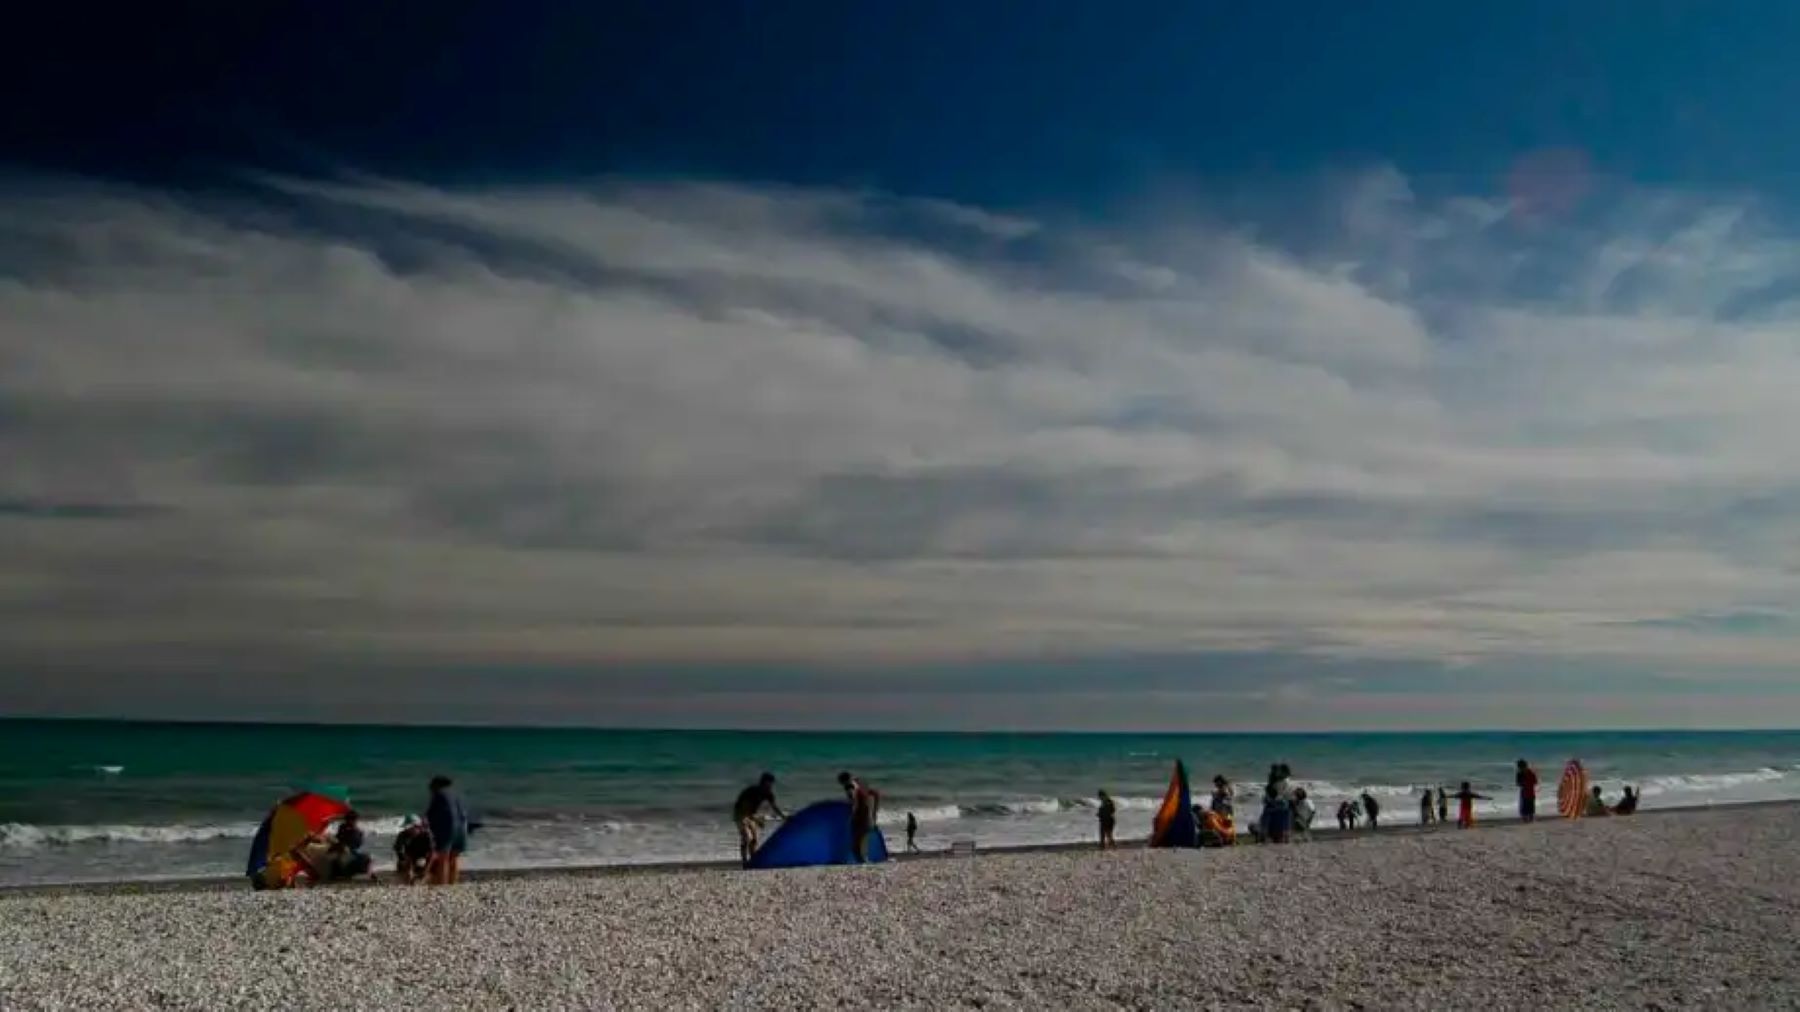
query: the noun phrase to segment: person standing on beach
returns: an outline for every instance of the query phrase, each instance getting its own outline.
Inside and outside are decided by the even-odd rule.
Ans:
[[[1473,800],[1487,800],[1488,796],[1483,795],[1473,792],[1470,782],[1463,781],[1459,790],[1455,795],[1459,800],[1458,828],[1463,829],[1471,828],[1474,822]],[[1443,796],[1440,788],[1440,799]]]
[[[1367,816],[1371,830],[1378,830],[1378,819],[1380,811],[1379,802],[1366,790],[1360,795],[1363,808]]]
[[[461,798],[453,789],[453,781],[448,776],[438,775],[429,782],[431,795],[426,812],[426,822],[431,832],[434,847],[428,868],[427,881],[433,885],[454,885],[460,881],[460,858],[467,848],[469,828],[468,816]]]
[[[1521,820],[1528,823],[1535,821],[1536,795],[1538,783],[1538,776],[1524,758],[1517,760],[1515,781],[1519,791],[1518,805]]]
[[[868,840],[878,820],[880,799],[879,792],[863,783],[846,770],[838,774],[838,781],[851,805],[851,832],[853,852],[860,863],[868,863]]]
[[[785,819],[785,815],[777,804],[773,790],[776,779],[771,772],[763,772],[757,783],[745,787],[737,797],[733,809],[733,819],[740,837],[740,859],[747,868],[759,844],[759,832],[761,824],[760,811],[766,805],[777,818]]]
[[[1431,825],[1434,821],[1433,794],[1432,790],[1428,787],[1423,789],[1420,801],[1420,823],[1422,827]]]
[[[1103,789],[1098,791],[1098,818],[1100,849],[1105,850],[1113,849],[1117,846],[1114,837],[1116,821],[1116,804],[1107,791]]]
[[[920,851],[916,843],[916,836],[918,829],[918,822],[915,813],[908,812],[906,822],[906,853],[919,853]]]
[[[1441,784],[1438,789],[1437,800],[1437,808],[1438,822],[1441,824],[1448,824],[1448,795],[1446,789]]]

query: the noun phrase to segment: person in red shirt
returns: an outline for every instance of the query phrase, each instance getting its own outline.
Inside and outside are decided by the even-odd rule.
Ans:
[[[1536,796],[1538,776],[1525,759],[1518,759],[1516,765],[1517,770],[1515,781],[1519,790],[1519,810],[1521,821],[1532,822],[1535,818]]]

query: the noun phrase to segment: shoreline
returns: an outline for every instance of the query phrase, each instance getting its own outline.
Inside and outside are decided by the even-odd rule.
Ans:
[[[133,895],[230,891],[249,891],[241,874],[181,877],[14,884],[0,885],[0,902],[12,897]],[[555,878],[585,879],[653,875],[681,875],[744,870],[735,859],[529,866],[466,870],[463,882],[528,881]],[[1469,831],[1455,829],[1454,824],[1435,824],[1429,828],[1410,823],[1373,830],[1361,829],[1345,832],[1334,828],[1318,830],[1309,842],[1284,846],[1340,845],[1366,839],[1428,836]],[[1736,811],[1800,807],[1800,799],[1780,799],[1642,809],[1623,820],[1726,810]],[[1067,853],[1098,850],[1093,840],[976,847],[973,857]],[[891,854],[890,864],[906,864],[967,858],[946,847],[913,854]],[[379,883],[345,882],[317,888],[327,891],[359,891],[393,886],[391,866],[376,863],[376,872],[385,873]],[[1523,828],[1528,825],[1515,817],[1478,820],[1472,829],[1481,832]],[[1124,851],[1147,850],[1147,838],[1121,840],[1117,849]],[[1562,824],[1571,821],[1554,815],[1538,817],[1533,826]],[[1242,843],[1236,849],[1261,847],[1253,843]]]
[[[1789,1007],[1800,990],[1800,951],[1793,946],[1793,911],[1800,907],[1800,804],[1664,809],[1661,817],[1487,824],[1488,832],[1419,832],[1409,826],[1339,838],[1333,846],[1250,846],[1207,851],[1085,847],[994,853],[986,860],[907,860],[878,866],[797,868],[757,874],[548,874],[472,881],[462,889],[311,889],[273,894],[223,888],[186,894],[0,896],[0,1008],[182,1008],[804,1008],[1722,1008]]]

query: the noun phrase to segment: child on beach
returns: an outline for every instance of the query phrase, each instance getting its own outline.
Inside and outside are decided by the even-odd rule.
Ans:
[[[1361,795],[1362,808],[1366,812],[1371,830],[1378,830],[1378,819],[1380,811],[1379,803],[1366,789]]]
[[[1422,790],[1420,802],[1420,826],[1429,826],[1434,822],[1433,793],[1429,787]]]
[[[1639,797],[1632,787],[1626,785],[1623,789],[1623,797],[1613,810],[1615,815],[1633,815],[1638,805]]]
[[[1455,795],[1459,800],[1458,828],[1465,829],[1472,827],[1474,820],[1474,816],[1472,804],[1474,800],[1485,800],[1489,797],[1473,792],[1470,782],[1463,781],[1459,790]],[[1440,799],[1443,793],[1440,788]]]
[[[1350,800],[1343,800],[1337,808],[1336,816],[1340,831],[1347,831],[1352,828],[1351,811],[1351,804]]]
[[[1599,785],[1594,785],[1591,790],[1586,809],[1585,815],[1595,817],[1612,815],[1612,811],[1603,800],[1602,789]]]
[[[919,849],[916,843],[916,836],[918,829],[918,821],[914,813],[908,811],[906,822],[906,853],[920,853]]]
[[[1437,798],[1437,816],[1439,824],[1448,823],[1448,796],[1445,788],[1441,784],[1438,789]]]
[[[1210,810],[1225,816],[1229,816],[1233,814],[1232,790],[1229,782],[1223,775],[1217,775],[1212,779],[1213,789],[1210,800]]]
[[[1304,789],[1296,789],[1294,793],[1293,816],[1294,831],[1300,840],[1311,840],[1310,827],[1316,814],[1316,808]]]
[[[1116,848],[1114,833],[1116,821],[1116,805],[1106,790],[1098,790],[1098,819],[1100,847],[1104,850]]]

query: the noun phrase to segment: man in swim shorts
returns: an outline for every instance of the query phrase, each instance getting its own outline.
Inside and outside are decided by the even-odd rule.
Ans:
[[[838,781],[851,805],[851,834],[853,851],[858,861],[865,864],[868,860],[868,841],[879,815],[880,795],[878,791],[864,784],[847,771],[838,774]]]
[[[761,822],[759,813],[765,805],[779,818],[785,819],[785,815],[777,804],[773,789],[776,779],[772,773],[764,772],[756,783],[748,786],[741,791],[734,804],[733,819],[737,827],[740,839],[740,857],[744,866],[748,867],[759,843],[758,839]]]

